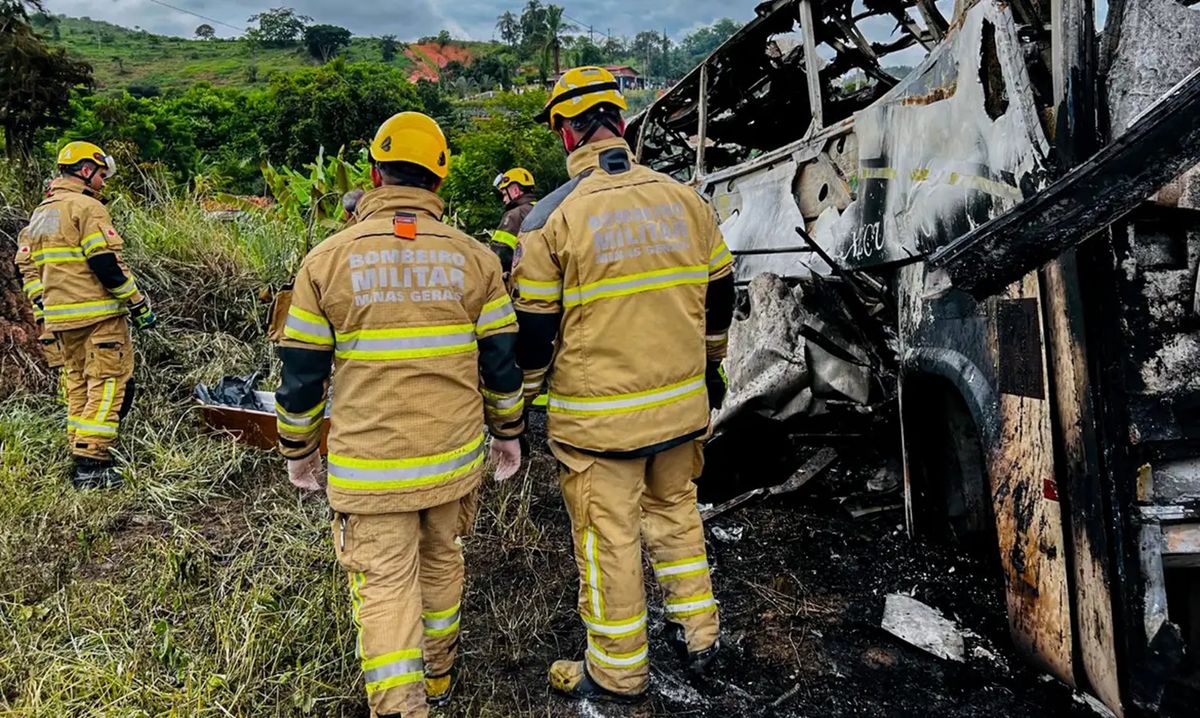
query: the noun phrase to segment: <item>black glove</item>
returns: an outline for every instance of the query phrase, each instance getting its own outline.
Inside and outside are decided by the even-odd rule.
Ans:
[[[708,362],[706,366],[705,380],[710,408],[719,409],[723,404],[728,388],[726,375],[719,362]]]
[[[130,314],[135,327],[140,330],[150,329],[157,324],[157,317],[149,305],[148,301],[144,299],[142,301],[129,306]]]

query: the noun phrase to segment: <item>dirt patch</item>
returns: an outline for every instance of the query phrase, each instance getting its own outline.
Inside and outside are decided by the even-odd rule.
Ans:
[[[853,463],[841,462],[799,494],[770,499],[717,518],[706,527],[726,646],[715,685],[691,685],[662,640],[662,610],[656,587],[649,584],[653,689],[645,702],[635,708],[573,703],[549,694],[544,672],[555,658],[579,658],[585,636],[575,612],[577,586],[565,512],[557,491],[553,460],[537,446],[529,480],[526,518],[541,536],[534,542],[514,541],[511,508],[501,511],[507,497],[494,490],[487,496],[477,536],[469,541],[462,687],[445,716],[601,716],[635,718],[650,716],[992,716],[1095,715],[1072,699],[1072,690],[1025,667],[1009,643],[999,578],[978,561],[952,548],[910,543],[902,529],[899,511],[853,520],[838,498],[865,485],[891,457],[855,455]],[[891,638],[878,627],[886,593],[907,592],[959,622],[968,632],[968,663],[946,663]],[[508,529],[496,522],[502,513],[509,517]],[[800,458],[812,450],[799,447],[794,453]]]

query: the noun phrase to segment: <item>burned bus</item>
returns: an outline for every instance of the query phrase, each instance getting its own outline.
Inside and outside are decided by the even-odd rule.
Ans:
[[[757,7],[754,19],[629,125],[640,161],[691,183],[713,203],[751,300],[742,322],[790,297],[780,283],[839,283],[856,304],[842,313],[860,329],[869,324],[893,366],[882,367],[897,401],[909,531],[985,546],[1004,574],[1010,632],[1017,649],[1049,673],[1095,696],[1117,715],[1155,714],[1167,697],[1195,692],[1200,618],[1200,174],[1191,170],[1200,162],[1200,10],[1174,0],[1004,0],[772,0]],[[835,340],[821,351],[803,389],[756,363],[753,378],[731,376],[734,408],[779,414],[808,410],[826,397],[867,403],[873,361]],[[736,402],[739,392],[758,392],[759,401]]]

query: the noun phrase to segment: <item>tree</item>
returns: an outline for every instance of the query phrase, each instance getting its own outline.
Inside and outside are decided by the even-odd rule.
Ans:
[[[734,34],[741,26],[732,19],[724,18],[709,26],[700,28],[686,36],[681,43],[679,48],[683,54],[682,63],[689,68],[697,65]]]
[[[643,68],[645,75],[653,75],[654,65],[654,59],[657,54],[660,41],[658,34],[652,31],[642,31],[635,36],[628,49],[631,55],[638,61],[644,63]]]
[[[500,35],[502,41],[511,47],[517,46],[521,39],[521,26],[518,17],[510,11],[505,11],[497,20],[496,28]]]
[[[25,9],[26,4],[39,11],[40,3],[24,3],[17,0],[0,0],[0,66],[6,69],[0,76],[0,126],[4,131],[8,159],[25,161],[30,157],[38,130],[60,124],[66,119],[72,89],[79,87],[92,88],[92,66],[70,59],[64,49],[48,47],[34,32]]]
[[[438,44],[444,47],[452,42],[452,38],[451,33],[447,30],[443,29],[438,33],[437,40]]]
[[[215,36],[215,30],[210,24],[202,24],[197,26],[194,32],[195,36],[199,39],[206,40],[212,40]]]
[[[526,52],[531,55],[535,51],[540,49],[545,32],[545,8],[539,0],[528,0],[519,18],[519,22],[521,42]]]
[[[385,35],[380,38],[381,61],[389,63],[396,58],[398,46],[396,35]]]
[[[322,145],[330,152],[341,146],[350,148],[370,140],[383,120],[397,112],[423,109],[423,105],[414,86],[400,70],[389,66],[370,63],[347,63],[340,57],[325,65],[287,74],[273,74],[265,101],[272,110],[264,120],[261,134],[272,162],[298,166],[313,159]]]
[[[561,72],[561,52],[563,45],[563,35],[575,27],[564,20],[564,8],[556,5],[548,5],[545,9],[543,20],[543,41],[544,63],[548,64],[547,58],[552,56],[555,75]]]
[[[128,74],[128,73],[124,65],[124,57],[114,55],[111,59],[117,66],[117,75],[124,75]]]
[[[604,64],[608,59],[603,49],[588,38],[584,37],[580,37],[575,41],[570,54],[572,65],[576,66]]]
[[[295,44],[303,34],[306,27],[312,18],[308,16],[298,15],[293,8],[280,7],[268,10],[251,16],[248,21],[258,23],[258,28],[247,30],[247,36],[267,47],[285,47]]]
[[[318,24],[307,27],[304,31],[304,44],[310,56],[322,62],[327,62],[342,49],[350,45],[352,35],[349,30],[341,27],[325,24]]]

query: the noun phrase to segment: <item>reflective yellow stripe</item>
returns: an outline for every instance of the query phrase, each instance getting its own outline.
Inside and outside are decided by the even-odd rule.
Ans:
[[[492,239],[494,242],[505,245],[514,250],[516,249],[518,242],[518,238],[514,235],[506,231],[498,229],[493,232]]]
[[[123,302],[111,300],[95,301],[68,304],[48,305],[44,307],[46,317],[51,320],[56,319],[70,320],[74,319],[98,317],[123,314],[125,310]]]
[[[461,621],[461,604],[457,604],[443,611],[433,612],[423,612],[422,617],[425,635],[432,637],[443,637],[455,633],[459,630]]]
[[[592,612],[592,620],[604,622],[604,604],[602,594],[602,574],[598,559],[597,535],[593,527],[585,528],[584,547],[586,570],[586,579],[589,590],[589,599]]]
[[[138,288],[133,278],[129,277],[122,285],[109,291],[118,299],[128,299],[138,292]]]
[[[81,246],[84,256],[90,256],[102,248],[107,247],[107,243],[105,240],[102,232],[96,232],[82,239]]]
[[[355,625],[357,634],[356,645],[356,655],[361,659],[363,656],[363,649],[362,645],[363,637],[363,629],[361,619],[361,612],[363,601],[361,590],[365,585],[365,573],[361,572],[353,572],[349,576],[351,595],[352,593],[352,620]]]
[[[118,435],[119,425],[117,422],[100,421],[91,420],[83,417],[73,416],[68,416],[68,427],[74,430],[75,435],[82,436],[115,437]]]
[[[48,264],[76,262],[86,262],[82,249],[78,247],[59,247],[42,249],[32,252],[32,258],[37,266]]]
[[[284,332],[285,337],[308,343],[324,346],[334,346],[333,334],[330,324],[324,317],[292,305],[289,310]]]
[[[108,378],[104,384],[104,392],[100,408],[97,413],[96,420],[100,422],[105,422],[111,409],[115,393],[116,378]]]
[[[557,281],[542,281],[519,278],[516,283],[519,296],[526,299],[546,301],[559,301],[562,297],[562,283]]]
[[[645,629],[647,622],[647,614],[644,610],[640,615],[626,621],[599,621],[585,616],[583,620],[590,633],[612,639],[624,638],[635,635]]]
[[[732,263],[733,259],[732,255],[724,241],[719,241],[718,245],[713,251],[709,259],[709,272],[715,272]]]
[[[475,351],[477,347],[474,324],[456,324],[449,325],[384,329],[366,329],[336,334],[336,356],[343,359],[367,361],[381,361],[438,357]]]
[[[693,265],[615,277],[564,290],[563,295],[563,307],[580,306],[594,301],[665,289],[678,286],[707,284],[709,277],[709,265]]]
[[[697,595],[677,598],[668,598],[665,604],[667,614],[673,618],[681,618],[715,611],[718,607],[711,591]]]
[[[328,458],[329,470],[329,483],[338,488],[349,490],[374,491],[415,488],[451,480],[466,475],[483,464],[484,458],[484,434],[480,435],[467,444],[451,451],[433,455],[400,459],[360,459],[331,453]]]
[[[669,562],[655,563],[653,566],[655,577],[660,581],[678,580],[686,577],[705,574],[710,568],[705,554]]]
[[[700,374],[668,386],[639,392],[605,397],[571,397],[550,392],[548,402],[549,412],[581,415],[604,415],[625,413],[653,408],[681,401],[705,392],[704,374]]]
[[[626,653],[607,653],[596,644],[590,635],[588,641],[588,656],[605,667],[629,669],[640,667],[648,663],[648,647],[645,645],[634,651]]]
[[[31,299],[42,292],[44,288],[42,282],[39,280],[36,279],[23,283],[23,290]]]
[[[279,431],[306,435],[315,431],[319,428],[324,417],[324,410],[327,404],[323,399],[317,406],[305,412],[299,413],[293,413],[286,411],[277,401],[276,405],[277,425]]]
[[[476,334],[480,336],[490,331],[517,323],[516,316],[510,298],[506,295],[485,305],[476,324]]]
[[[362,666],[367,693],[371,694],[391,687],[424,681],[424,667],[421,649],[406,649],[363,661]]]

